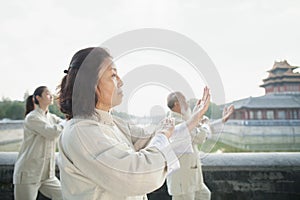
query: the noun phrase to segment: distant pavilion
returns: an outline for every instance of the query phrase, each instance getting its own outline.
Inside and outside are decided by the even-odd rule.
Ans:
[[[265,95],[258,97],[251,97],[235,101],[233,103],[235,106],[236,110],[231,119],[252,120],[272,120],[276,119],[281,120],[300,119],[300,75],[298,72],[294,72],[294,69],[299,68],[296,66],[291,66],[286,60],[279,62],[275,62],[272,69],[268,71],[269,75],[267,78],[263,79],[263,84],[259,86],[265,88]]]
[[[280,150],[285,151],[300,151],[300,74],[293,71],[299,67],[291,66],[286,60],[279,62],[275,62],[271,70],[268,71],[269,74],[267,78],[263,79],[263,84],[259,86],[265,89],[265,95],[257,97],[250,97],[234,101],[228,104],[234,104],[235,108],[235,111],[233,115],[223,128],[220,138],[215,138],[218,140],[229,145],[244,149],[255,151],[276,151]]]

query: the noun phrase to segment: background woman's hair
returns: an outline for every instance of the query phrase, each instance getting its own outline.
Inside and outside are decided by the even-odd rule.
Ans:
[[[45,86],[41,86],[37,88],[36,88],[33,95],[29,95],[26,100],[26,105],[25,116],[30,112],[33,110],[34,110],[34,104],[40,105],[39,104],[39,103],[36,97],[36,96],[40,96],[41,98],[42,94],[47,87]]]
[[[98,75],[100,68],[99,66],[103,63],[106,58],[111,58],[110,54],[104,49],[99,47],[92,47],[83,49],[74,54],[71,60],[68,70],[64,71],[67,73],[63,78],[59,87],[58,88],[58,100],[61,112],[65,114],[67,119],[71,119],[74,116],[91,116],[94,112],[96,104],[98,100],[96,93],[96,87],[98,80]]]

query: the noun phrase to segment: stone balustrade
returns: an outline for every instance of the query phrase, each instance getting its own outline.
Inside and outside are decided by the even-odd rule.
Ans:
[[[296,200],[300,199],[300,153],[225,153],[223,154],[208,154],[203,156],[202,158],[204,178],[207,185],[212,192],[212,200],[251,200],[272,200]],[[13,186],[12,182],[13,168],[17,155],[15,152],[7,153],[2,152],[0,155],[0,200],[13,200]],[[165,190],[161,190],[154,194],[149,194],[149,200],[155,199],[162,200],[167,196]],[[46,198],[39,194],[39,200],[45,200]]]

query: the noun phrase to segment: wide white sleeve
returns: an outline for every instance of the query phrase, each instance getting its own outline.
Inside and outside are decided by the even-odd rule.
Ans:
[[[154,137],[155,133],[156,132],[151,133],[144,130],[146,129],[137,126],[135,125],[128,124],[129,131],[131,135],[131,139],[134,146],[137,151],[141,149],[146,147],[147,145],[151,140]]]
[[[192,142],[191,134],[190,133],[186,124],[186,122],[183,122],[183,123],[176,125],[173,133],[169,140],[171,143],[172,148],[178,157],[179,155],[186,153],[193,153]]]
[[[29,129],[34,131],[34,133],[41,135],[46,138],[49,139],[53,139],[57,138],[60,134],[62,130],[63,127],[61,125],[57,124],[52,124],[49,122],[37,116],[33,115],[29,115],[25,120],[25,127],[26,125]]]
[[[205,124],[204,124],[200,126],[195,128],[191,131],[191,135],[192,143],[195,144],[203,144],[210,135],[210,129],[209,125]]]
[[[50,113],[50,114],[52,118],[55,122],[57,124],[59,124],[63,122],[64,121],[66,121],[56,115],[52,113]]]
[[[167,164],[167,170],[168,170],[167,174],[170,174],[180,168],[180,165],[177,157],[173,149],[171,148],[170,143],[166,136],[163,134],[156,134],[150,142],[148,146],[149,147],[155,147],[160,150],[163,154],[166,160]]]
[[[172,150],[163,136],[160,135],[155,137],[145,148],[138,151],[137,152],[125,143],[115,139],[105,132],[106,130],[96,125],[74,126],[72,135],[66,138],[62,137],[62,141],[63,147],[76,168],[80,170],[85,177],[97,184],[108,192],[115,193],[116,191],[125,196],[133,196],[146,194],[158,188],[164,183],[168,170],[169,154],[172,154]]]

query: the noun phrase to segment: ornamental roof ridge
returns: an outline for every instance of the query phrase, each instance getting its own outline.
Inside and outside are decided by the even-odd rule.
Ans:
[[[288,60],[284,60],[282,61],[274,61],[274,63],[272,69],[271,69],[266,72],[272,72],[278,69],[290,69],[292,70],[298,68],[298,66],[292,66],[286,61]]]

